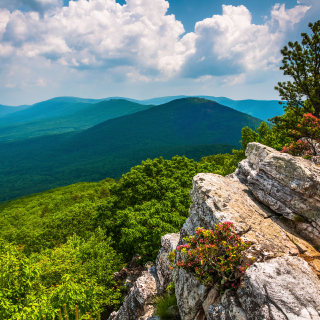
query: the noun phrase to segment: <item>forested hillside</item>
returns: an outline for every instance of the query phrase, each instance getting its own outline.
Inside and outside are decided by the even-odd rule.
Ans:
[[[43,111],[43,116],[47,117],[41,120],[9,125],[0,126],[0,141],[9,141],[18,140],[50,134],[69,132],[83,130],[110,119],[130,114],[147,109],[154,106],[148,105],[142,105],[122,99],[103,101],[96,103],[78,103],[74,104],[68,103],[65,107],[64,111],[66,115],[51,117],[45,111],[48,107],[46,106]],[[64,110],[55,110],[55,115],[60,113]]]
[[[0,206],[1,225],[0,232],[0,269],[2,273],[10,270],[2,280],[1,288],[0,315],[3,319],[24,315],[25,319],[39,319],[45,316],[50,319],[66,304],[71,320],[76,304],[83,314],[91,309],[95,317],[98,310],[108,312],[117,307],[122,300],[121,293],[122,287],[113,280],[112,274],[129,261],[133,253],[139,253],[143,255],[142,263],[154,259],[160,244],[160,237],[165,233],[178,231],[186,219],[190,202],[189,193],[192,177],[199,172],[220,172],[221,166],[214,163],[198,163],[183,157],[176,157],[171,160],[156,159],[148,160],[133,168],[116,183],[111,178],[97,183],[81,183],[45,192],[5,203]]]
[[[118,181],[109,178],[93,183],[79,183],[24,197],[0,204],[0,257],[0,269],[6,276],[2,278],[0,308],[0,316],[5,319],[13,319],[21,317],[34,320],[57,317],[59,308],[63,309],[64,303],[69,314],[69,319],[74,319],[75,305],[82,314],[91,310],[94,319],[100,311],[103,320],[107,318],[111,311],[118,308],[126,291],[124,283],[113,280],[113,273],[128,263],[134,253],[138,253],[143,257],[139,260],[140,264],[154,260],[160,247],[160,239],[163,234],[178,232],[188,215],[188,210],[191,203],[189,192],[192,186],[192,178],[198,173],[208,172],[225,175],[235,171],[238,162],[244,158],[244,150],[233,150],[234,155],[228,154],[212,155],[202,158],[200,162],[177,156],[168,161],[161,158],[149,159],[134,167]],[[244,149],[249,141],[263,142],[267,139],[277,140],[264,122],[255,132],[246,126],[242,131],[241,145]]]
[[[55,117],[69,114],[79,110],[91,104],[92,101],[83,99],[72,98],[64,97],[56,98],[41,102],[35,104],[25,109],[0,117],[0,126],[21,123],[26,123],[26,122]]]
[[[200,160],[201,157],[219,153],[226,153],[238,146],[242,127],[248,126],[254,129],[259,126],[261,120],[205,99],[189,98],[178,100],[129,115],[109,120],[81,132],[76,132],[38,137],[21,141],[0,144],[2,155],[0,162],[0,202],[17,197],[61,186],[83,181],[98,181],[106,177],[118,178],[143,160],[162,156],[167,159],[171,159],[175,155],[187,155],[195,160]]]

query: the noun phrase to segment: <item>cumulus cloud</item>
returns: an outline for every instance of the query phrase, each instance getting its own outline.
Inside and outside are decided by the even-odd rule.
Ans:
[[[180,41],[179,36],[184,33],[183,25],[172,15],[165,15],[170,3],[163,0],[127,0],[127,5],[121,6],[113,0],[80,0],[76,2],[70,2],[69,7],[57,8],[41,17],[37,12],[25,12],[4,10],[0,11],[0,37],[2,44],[0,51],[0,56],[11,54],[13,58],[19,59],[24,56],[33,59],[41,56],[69,67],[75,67],[79,69],[98,68],[110,69],[119,66],[138,67],[140,73],[146,76],[161,72],[172,74],[183,62],[183,57],[187,55],[190,48],[192,35],[187,35]],[[164,61],[169,54],[171,58],[170,63]]]
[[[288,10],[285,9],[285,5],[276,4],[271,11],[271,19],[266,21],[264,25],[256,25],[251,22],[252,18],[248,9],[242,5],[237,7],[222,5],[222,15],[215,15],[211,18],[206,19],[197,23],[195,27],[195,54],[190,57],[185,63],[182,74],[187,77],[192,77],[196,78],[205,75],[213,75],[218,76],[240,74],[258,69],[262,71],[278,66],[280,59],[279,52],[288,29],[292,28],[295,23],[299,22],[309,8],[306,6],[297,6]]]
[[[52,74],[66,74],[68,69],[77,72],[77,77],[86,72],[105,74],[104,81],[140,81],[146,83],[153,81],[162,81],[171,77],[187,77],[197,79],[201,82],[209,81],[214,76],[234,76],[226,79],[235,84],[245,81],[247,72],[273,68],[279,64],[279,54],[286,32],[303,17],[309,7],[303,5],[287,10],[284,5],[276,4],[271,11],[271,18],[262,25],[252,25],[250,11],[245,6],[222,6],[222,15],[215,15],[196,24],[194,32],[183,35],[185,31],[181,22],[176,20],[175,15],[166,15],[169,5],[167,0],[129,0],[122,6],[114,0],[86,0],[70,1],[68,7],[62,7],[61,0],[12,0],[11,5],[5,0],[0,0],[0,39],[0,66],[8,75],[13,70],[26,70],[20,73],[21,78],[25,74],[26,79],[19,79],[23,85],[48,86],[49,81],[31,81],[30,79],[46,79],[46,74],[32,74],[37,70],[56,70]],[[33,10],[26,12],[11,9],[23,5],[28,6]],[[2,87],[9,83],[9,79],[3,79]],[[14,83],[20,83],[17,75]]]

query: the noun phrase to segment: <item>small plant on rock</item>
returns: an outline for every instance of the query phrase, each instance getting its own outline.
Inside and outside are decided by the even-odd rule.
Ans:
[[[235,233],[235,229],[232,222],[223,222],[225,223],[215,225],[216,230],[206,230],[198,227],[194,236],[184,238],[187,244],[179,246],[168,255],[171,262],[171,268],[172,270],[176,255],[179,251],[176,261],[176,267],[185,269],[193,274],[199,282],[205,285],[214,286],[222,293],[227,289],[237,289],[240,283],[241,274],[245,272],[249,265],[243,266],[240,265],[241,259],[241,253],[251,246],[250,241],[244,241]]]
[[[160,317],[161,320],[177,320],[181,319],[179,313],[177,305],[177,299],[175,295],[175,286],[173,282],[171,282],[166,289],[166,291],[161,297],[157,297],[154,301],[156,308],[155,315]]]

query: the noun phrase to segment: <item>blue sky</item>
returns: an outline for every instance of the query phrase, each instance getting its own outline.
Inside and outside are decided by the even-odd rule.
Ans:
[[[307,31],[308,22],[315,22],[320,16],[320,0],[287,1],[225,0],[80,0],[76,1],[56,0],[0,0],[0,104],[13,105],[30,104],[57,96],[73,96],[93,98],[120,96],[141,99],[171,95],[201,95],[224,96],[234,99],[278,99],[278,94],[273,88],[277,82],[286,79],[279,70],[281,63],[280,49],[290,40],[299,40],[301,32]]]

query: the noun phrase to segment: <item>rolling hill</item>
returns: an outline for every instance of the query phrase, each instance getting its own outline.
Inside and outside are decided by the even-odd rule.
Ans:
[[[45,101],[37,103],[25,109],[9,114],[0,117],[0,126],[21,123],[25,123],[30,121],[34,121],[42,119],[51,118],[65,115],[70,114],[84,108],[88,106],[92,103],[90,99],[86,99],[63,97],[58,97],[60,98],[55,98]]]
[[[177,155],[185,155],[196,160],[211,154],[231,152],[233,148],[238,147],[241,136],[241,130],[245,125],[254,128],[259,126],[261,120],[209,100],[196,98],[184,98],[128,115],[105,121],[84,131],[50,135],[13,142],[0,143],[1,156],[0,161],[0,201],[3,201],[41,191],[82,181],[98,181],[107,177],[116,178],[128,171],[143,160],[162,156],[167,159]]]
[[[60,133],[83,130],[107,120],[145,110],[153,106],[150,105],[143,105],[125,100],[121,99],[110,100],[89,104],[90,103],[85,104],[81,102],[76,104],[69,104],[64,107],[71,108],[78,108],[80,109],[70,114],[69,114],[58,117],[44,119],[36,121],[31,121],[26,123],[0,126],[0,141],[9,141],[45,135],[48,134]],[[63,110],[60,109],[59,112]]]
[[[204,98],[208,100],[215,101],[220,104],[227,106],[241,112],[243,112],[263,120],[266,121],[276,115],[283,115],[283,107],[279,104],[278,100],[254,100],[250,99],[246,100],[234,100],[227,98],[223,97],[219,97],[199,95],[195,97]],[[166,103],[178,99],[185,98],[188,96],[169,96],[167,97],[162,97],[137,101],[138,103],[145,104],[153,104],[158,105]]]
[[[27,105],[23,105],[15,107],[3,105],[0,105],[0,117],[5,115],[14,113],[27,108],[30,107]]]

